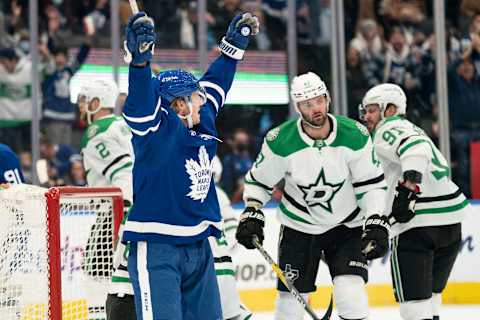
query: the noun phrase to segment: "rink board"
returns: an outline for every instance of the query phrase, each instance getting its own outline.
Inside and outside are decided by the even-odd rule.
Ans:
[[[480,304],[480,256],[479,252],[480,228],[480,203],[474,202],[471,213],[467,215],[462,227],[463,239],[461,249],[450,278],[449,284],[443,294],[443,302],[447,304]],[[233,258],[236,265],[236,273],[237,283],[243,302],[253,310],[273,310],[276,293],[276,278],[270,267],[263,259],[259,253],[254,250],[247,250],[242,247],[237,250]],[[374,260],[370,265],[369,272],[369,283],[367,287],[370,305],[375,306],[387,306],[395,303],[391,282],[389,254],[386,258]],[[276,259],[278,241],[279,223],[276,217],[276,208],[270,207],[264,210],[266,218],[265,240],[264,245],[267,251]],[[317,279],[317,291],[311,298],[311,302],[315,308],[325,307],[328,302],[332,289],[331,284],[331,279],[325,264],[321,263]],[[240,213],[242,209],[236,209]]]

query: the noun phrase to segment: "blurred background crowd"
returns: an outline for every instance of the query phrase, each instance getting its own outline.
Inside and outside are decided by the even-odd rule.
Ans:
[[[438,136],[438,109],[435,88],[435,68],[433,14],[433,0],[344,0],[348,105],[348,116],[358,119],[358,106],[364,94],[371,86],[384,82],[393,82],[403,87],[408,97],[408,117],[437,142]],[[70,81],[85,62],[89,63],[92,51],[110,48],[110,5],[108,0],[39,0],[39,48],[42,63],[36,67],[41,75],[42,115],[40,150],[42,159],[47,160],[49,180],[46,185],[85,185],[85,177],[80,154],[81,135],[87,124],[80,120],[69,89]],[[453,179],[470,196],[470,144],[480,138],[480,0],[446,0],[446,37]],[[18,153],[27,179],[32,169],[29,112],[31,91],[30,80],[28,0],[6,0],[0,8],[0,141],[9,145]],[[289,118],[289,105],[229,105],[219,114],[218,125],[220,137],[224,142],[218,149],[223,165],[221,184],[234,203],[240,201],[243,185],[243,177],[254,161],[266,131]],[[229,22],[237,13],[248,10],[254,12],[261,20],[261,32],[248,49],[273,55],[279,52],[286,54],[287,0],[208,0],[206,18],[208,27],[207,40],[208,48],[213,50],[227,28]],[[298,72],[315,71],[330,85],[331,81],[330,49],[332,35],[331,18],[331,4],[329,0],[296,0],[298,65]],[[193,50],[197,48],[197,2],[193,0],[143,0],[145,10],[156,22],[157,50]],[[119,11],[121,25],[125,25],[131,13],[128,1],[121,1]],[[118,102],[120,108],[125,96]]]

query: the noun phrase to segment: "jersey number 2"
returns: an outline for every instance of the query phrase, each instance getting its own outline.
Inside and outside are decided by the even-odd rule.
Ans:
[[[102,158],[105,158],[109,156],[110,154],[110,153],[107,149],[104,143],[102,142],[101,142],[96,145],[95,146],[95,147],[99,153]]]

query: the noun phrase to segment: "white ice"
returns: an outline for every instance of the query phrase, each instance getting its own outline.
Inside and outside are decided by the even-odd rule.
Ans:
[[[440,316],[440,320],[480,320],[480,305],[447,305],[442,308]],[[402,320],[396,307],[384,307],[380,308],[372,308],[370,315],[369,320]],[[251,320],[273,320],[273,313],[255,313]],[[317,316],[322,317],[324,310],[317,310]],[[334,310],[331,320],[337,320],[336,312]],[[305,320],[312,319],[308,316],[305,316]]]

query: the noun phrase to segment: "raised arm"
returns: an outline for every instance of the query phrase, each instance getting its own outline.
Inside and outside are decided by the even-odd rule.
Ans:
[[[139,12],[130,18],[126,28],[126,34],[125,49],[127,53],[125,60],[130,62],[129,69],[129,79],[128,94],[123,112],[124,118],[131,129],[133,134],[137,136],[144,136],[151,132],[158,130],[161,120],[162,112],[161,103],[161,99],[156,92],[151,70],[150,63],[153,55],[153,51],[155,36],[153,20],[147,16],[144,12]]]
[[[207,96],[207,100],[211,102],[214,115],[216,115],[225,102],[226,96],[231,87],[236,70],[237,61],[242,60],[246,49],[247,48],[251,37],[257,34],[259,30],[259,23],[257,17],[253,16],[249,13],[239,14],[233,18],[226,32],[225,37],[220,41],[219,48],[222,53],[211,65],[200,81],[200,85],[205,88]]]

